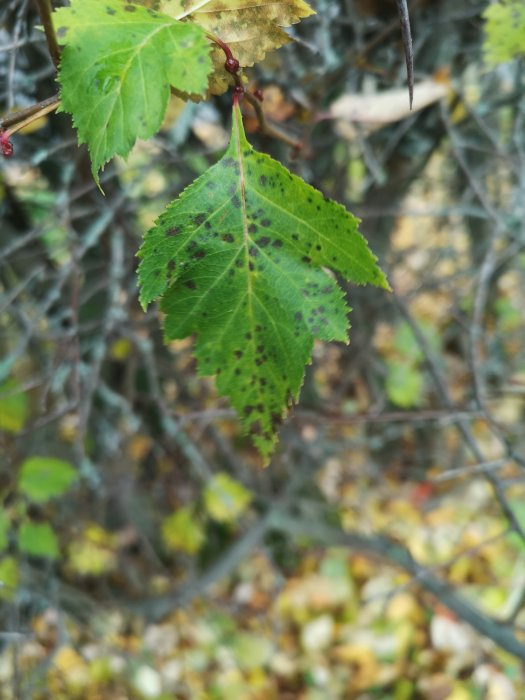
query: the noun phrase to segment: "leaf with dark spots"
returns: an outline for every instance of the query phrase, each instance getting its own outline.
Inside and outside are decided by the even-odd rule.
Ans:
[[[53,13],[54,23],[62,30],[57,34],[58,42],[66,45],[61,54],[58,79],[61,87],[61,110],[72,115],[79,142],[88,144],[93,174],[98,183],[98,172],[114,155],[127,156],[138,138],[147,139],[158,131],[162,123],[170,96],[170,87],[191,94],[205,94],[212,65],[209,42],[203,29],[196,25],[178,21],[169,16],[146,9],[139,4],[123,4],[121,0],[72,0],[70,7],[60,8]],[[191,72],[185,67],[192,65]]]
[[[267,461],[274,449],[277,431],[291,402],[297,401],[306,366],[311,360],[314,339],[348,341],[348,310],[343,292],[326,268],[358,284],[371,283],[387,289],[389,285],[357,228],[358,219],[286,170],[282,165],[250,148],[245,136],[239,107],[234,108],[232,135],[226,155],[173,201],[145,237],[140,253],[139,277],[143,307],[160,296],[167,340],[196,335],[196,352],[200,374],[215,375],[219,393],[228,396],[250,438]],[[171,260],[178,261],[172,278],[166,272]],[[208,221],[217,237],[203,235]],[[167,230],[181,229],[177,236],[166,236]],[[253,422],[253,410],[257,411],[257,421]],[[282,187],[284,196],[277,194]]]

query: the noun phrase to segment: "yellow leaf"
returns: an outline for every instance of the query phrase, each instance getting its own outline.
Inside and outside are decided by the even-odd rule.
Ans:
[[[204,492],[204,501],[206,510],[213,519],[220,522],[231,522],[237,519],[246,509],[252,498],[251,493],[241,484],[224,472],[220,472],[213,477],[208,483]]]
[[[87,527],[81,539],[73,542],[68,549],[68,557],[69,563],[76,573],[87,576],[97,576],[113,569],[116,565],[116,555],[114,549],[116,545],[115,537],[110,533],[96,525],[92,525]]]
[[[283,28],[301,21],[300,20],[315,13],[304,0],[253,0],[249,3],[244,0],[163,0],[160,5],[160,11],[179,20],[185,20],[197,23],[209,33],[218,37],[229,46],[242,67],[248,67],[263,59],[267,51],[275,49],[291,41]],[[212,55],[215,69],[210,79],[210,93],[223,94],[231,83],[231,75],[224,70],[225,56],[221,49],[215,48]]]
[[[170,516],[164,519],[162,526],[162,532],[163,538],[166,544],[170,549],[179,550],[192,554],[199,550],[205,539],[204,530],[196,518],[192,507],[188,506],[178,510]]]

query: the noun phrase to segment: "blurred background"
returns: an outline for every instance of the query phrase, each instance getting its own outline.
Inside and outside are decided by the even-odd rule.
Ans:
[[[143,234],[170,201],[221,156],[229,135],[231,99],[227,94],[196,105],[172,99],[162,132],[102,172],[103,197],[92,179],[86,150],[78,148],[68,115],[50,115],[13,138],[15,157],[0,162],[0,699],[39,699],[371,700],[504,700],[523,697],[525,648],[524,313],[525,98],[521,58],[491,68],[484,59],[484,0],[421,0],[410,3],[416,70],[414,110],[409,112],[404,55],[394,0],[313,0],[317,14],[289,30],[295,40],[246,73],[252,86],[263,90],[267,120],[306,144],[295,159],[286,145],[260,135],[250,105],[243,105],[249,140],[361,218],[361,228],[391,282],[393,293],[347,285],[352,323],[351,344],[317,344],[299,403],[281,431],[279,449],[264,471],[226,401],[217,396],[212,379],[198,377],[190,339],[164,345],[158,308],[143,313],[137,301],[136,256]],[[56,93],[55,73],[32,1],[4,0],[0,9],[0,114],[23,108]]]

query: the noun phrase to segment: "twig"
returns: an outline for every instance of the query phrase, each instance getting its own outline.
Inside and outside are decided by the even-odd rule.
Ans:
[[[279,140],[290,146],[296,153],[301,150],[303,146],[302,142],[290,136],[281,130],[274,126],[269,125],[268,123],[260,102],[254,95],[247,91],[244,94],[246,100],[248,101],[255,111],[259,126],[261,132],[266,135]]]
[[[57,39],[52,20],[52,8],[50,0],[36,0],[36,2],[44,30],[49,53],[55,67],[58,67],[60,60],[60,48],[58,44]]]
[[[414,577],[415,581],[426,591],[435,596],[441,603],[476,630],[519,659],[525,659],[525,644],[516,638],[509,626],[480,612],[457,594],[449,584],[436,576],[416,561],[404,546],[384,535],[365,535],[355,532],[348,533],[319,523],[299,518],[295,513],[275,512],[269,526],[288,534],[303,537],[308,536],[329,546],[343,546],[385,559]]]
[[[40,118],[53,111],[60,105],[60,98],[57,94],[31,106],[8,115],[0,120],[0,131],[4,131],[8,137]]]
[[[290,146],[296,154],[303,148],[303,143],[295,139],[276,127],[269,125],[267,121],[261,105],[261,100],[255,95],[246,90],[239,73],[240,69],[239,61],[234,57],[229,46],[218,37],[212,34],[207,34],[208,38],[220,47],[226,55],[225,68],[233,77],[235,82],[234,95],[234,99],[238,100],[241,96],[246,98],[254,110],[259,124],[260,131],[266,135],[281,141]]]

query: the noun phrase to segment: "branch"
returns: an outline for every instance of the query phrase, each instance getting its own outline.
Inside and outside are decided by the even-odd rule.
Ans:
[[[58,107],[60,103],[60,99],[58,93],[31,106],[8,115],[0,120],[0,131],[5,131],[8,136],[10,136],[29,124],[44,116]]]
[[[58,44],[52,20],[52,8],[50,0],[36,0],[36,2],[45,34],[49,53],[55,67],[58,67],[60,60],[60,48]]]
[[[415,582],[419,583],[423,589],[436,597],[441,603],[476,630],[519,659],[525,659],[525,644],[518,640],[509,626],[502,621],[488,617],[472,606],[454,591],[450,585],[437,577],[416,561],[404,546],[383,535],[363,535],[359,533],[346,533],[341,530],[299,518],[295,515],[279,512],[274,515],[270,526],[283,532],[301,537],[308,536],[329,546],[345,546],[372,555],[376,555],[389,561],[414,577]]]

